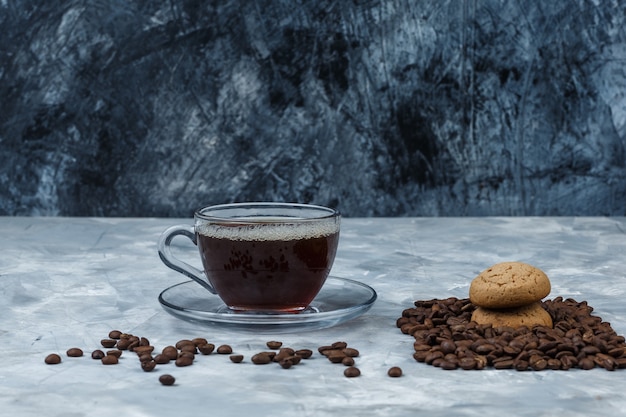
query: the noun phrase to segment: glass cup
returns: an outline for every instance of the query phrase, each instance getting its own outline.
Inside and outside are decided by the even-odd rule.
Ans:
[[[338,244],[340,227],[340,215],[337,210],[315,205],[288,203],[257,202],[226,204],[204,207],[194,213],[195,226],[181,225],[173,226],[164,231],[158,242],[158,253],[165,265],[193,279],[210,292],[218,295],[230,309],[237,311],[277,313],[298,312],[306,309],[325,283],[334,261]],[[172,239],[180,235],[188,237],[198,247],[204,272],[175,257],[171,250]]]

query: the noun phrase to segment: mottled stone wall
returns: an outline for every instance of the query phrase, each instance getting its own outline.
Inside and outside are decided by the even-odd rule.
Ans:
[[[626,215],[626,4],[622,1],[386,0],[315,0],[150,1],[136,0],[1,0],[0,11],[0,215],[188,216],[199,205],[232,201],[275,200],[310,202],[338,207],[346,216],[549,215]]]

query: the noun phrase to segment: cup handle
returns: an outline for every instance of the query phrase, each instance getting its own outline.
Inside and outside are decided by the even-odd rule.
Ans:
[[[193,226],[181,225],[177,225],[167,229],[162,233],[158,242],[158,254],[163,263],[170,268],[192,279],[212,293],[216,295],[216,291],[206,278],[204,272],[192,266],[187,263],[176,258],[172,253],[170,244],[173,238],[180,235],[189,238],[197,246],[197,239]]]

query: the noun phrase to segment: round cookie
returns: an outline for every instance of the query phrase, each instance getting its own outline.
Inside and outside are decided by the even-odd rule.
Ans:
[[[494,309],[520,307],[541,300],[551,292],[551,284],[545,273],[539,269],[528,264],[517,262],[503,262],[492,266],[479,274],[471,283],[469,293],[470,301],[477,306]]]
[[[551,316],[542,306],[540,302],[535,302],[525,306],[509,309],[494,310],[481,307],[477,307],[472,314],[471,320],[479,324],[484,325],[490,324],[494,327],[509,326],[507,327],[518,328],[524,326],[531,328],[534,326],[540,326],[553,327],[553,322]]]

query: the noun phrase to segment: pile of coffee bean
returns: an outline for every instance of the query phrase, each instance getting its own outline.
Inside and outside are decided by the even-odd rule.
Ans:
[[[221,355],[229,355],[229,359],[234,363],[244,363],[244,355],[237,353],[233,353],[233,348],[229,344],[216,345],[201,337],[180,340],[173,345],[169,345],[157,351],[147,338],[116,330],[108,332],[108,337],[101,340],[99,345],[106,350],[98,348],[92,351],[91,358],[99,361],[104,365],[117,365],[124,352],[132,352],[137,358],[142,371],[151,372],[157,367],[172,363],[177,367],[185,367],[193,365],[197,355],[210,355],[214,353]],[[251,362],[256,365],[276,363],[286,370],[298,364],[303,360],[311,358],[313,351],[305,348],[297,349],[286,347],[279,341],[269,341],[265,343],[268,349],[251,355]],[[345,342],[340,341],[327,345],[323,345],[318,348],[319,353],[327,358],[330,362],[343,364],[347,367],[344,372],[345,377],[356,377],[360,375],[360,370],[354,366],[355,358],[359,356],[359,351],[351,347]],[[45,358],[45,363],[52,365],[62,363],[61,356],[53,352]],[[173,385],[175,381],[174,377],[168,374],[160,375],[159,381],[164,385]],[[66,353],[68,357],[83,357],[83,350],[76,347],[68,349]],[[402,375],[402,371],[394,368],[389,370],[388,375],[394,377]]]
[[[458,369],[477,370],[488,368],[499,369],[514,369],[518,371],[565,370],[576,368],[587,370],[598,367],[611,371],[626,368],[626,345],[624,336],[617,335],[609,323],[592,314],[593,309],[588,303],[559,297],[541,302],[553,319],[554,327],[537,326],[529,328],[494,327],[490,325],[479,325],[471,320],[472,311],[476,308],[469,300],[451,297],[446,299],[419,300],[414,302],[414,307],[405,309],[395,323],[403,333],[414,337],[414,360],[448,370]]]

